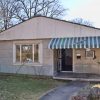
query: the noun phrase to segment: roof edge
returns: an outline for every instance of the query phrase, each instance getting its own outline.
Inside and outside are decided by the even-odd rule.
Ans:
[[[31,17],[33,18],[29,18],[29,19],[24,21],[12,26],[13,27],[10,27],[7,29],[0,32],[1,33],[10,29],[17,26],[18,25],[19,25],[30,20],[34,18],[41,17],[47,18],[50,19],[56,20],[69,23],[77,25],[83,26],[94,29],[100,30],[100,28],[98,28],[94,27],[81,24],[69,21],[61,19],[49,17],[45,16],[38,15],[36,16]]]

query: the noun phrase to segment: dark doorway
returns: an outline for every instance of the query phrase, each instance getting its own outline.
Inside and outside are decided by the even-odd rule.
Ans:
[[[62,62],[61,71],[72,71],[73,70],[72,67],[72,60],[73,62],[72,55],[72,49],[62,49],[61,52],[62,58]]]

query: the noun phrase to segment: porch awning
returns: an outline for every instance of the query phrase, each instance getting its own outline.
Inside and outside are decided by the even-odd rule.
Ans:
[[[95,36],[93,37],[74,37],[60,38],[55,38],[51,39],[50,44],[49,42],[48,48],[53,49],[58,49],[73,48],[100,48],[100,36]]]

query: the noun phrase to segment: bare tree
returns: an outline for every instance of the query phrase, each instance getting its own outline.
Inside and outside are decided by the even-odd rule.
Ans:
[[[14,15],[15,9],[16,7],[15,0],[0,0],[0,21],[1,19],[0,27],[1,29],[5,29],[4,30],[13,25],[13,20],[12,22]]]
[[[59,1],[60,0],[0,0],[0,29],[6,30],[8,28],[16,24],[17,23],[19,23],[31,18],[31,17],[39,15],[41,15],[55,18],[59,18],[63,16],[65,11],[67,10],[63,8]]]
[[[15,12],[16,17],[20,20],[18,21],[23,21],[28,19],[34,16],[41,15],[51,17],[58,18],[64,15],[64,12],[67,10],[63,8],[62,5],[61,6],[59,0],[17,0],[17,2],[19,6],[16,10],[16,14]]]
[[[72,21],[72,22],[84,25],[89,26],[93,26],[93,23],[88,20],[86,20],[82,18],[76,18],[70,21]]]
[[[0,33],[2,30],[2,26],[3,24],[1,18],[0,20]]]

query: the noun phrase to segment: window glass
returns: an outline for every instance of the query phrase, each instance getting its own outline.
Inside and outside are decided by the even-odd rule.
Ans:
[[[21,62],[32,63],[34,61],[35,62],[39,62],[39,45],[37,44],[34,45],[34,49],[33,50],[33,45],[28,44],[26,45],[18,44],[20,45],[16,45],[16,62]],[[34,51],[34,56],[33,54]],[[34,59],[33,60],[33,58],[34,58]]]
[[[20,45],[16,45],[16,62],[20,62]]]
[[[32,45],[22,45],[21,48],[22,51],[21,52],[22,54],[21,55],[22,57],[21,58],[22,62],[33,62],[33,58],[32,49]]]
[[[34,46],[34,62],[39,62],[39,55],[38,50],[39,52],[39,46],[40,45],[36,44]]]
[[[86,57],[89,58],[94,58],[94,51],[90,50],[91,51],[86,51]]]

